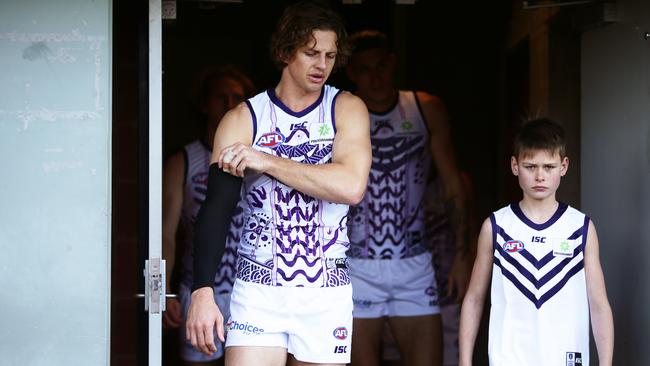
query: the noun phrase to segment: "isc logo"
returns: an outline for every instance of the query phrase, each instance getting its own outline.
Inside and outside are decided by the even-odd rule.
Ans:
[[[340,340],[343,340],[347,338],[348,334],[348,332],[346,328],[344,327],[337,327],[333,332],[334,337]]]
[[[347,351],[347,346],[336,346],[334,350],[334,353],[346,353]]]
[[[545,237],[537,236],[533,236],[531,240],[531,242],[536,243],[545,243],[546,238]]]
[[[269,147],[271,148],[279,145],[283,143],[285,138],[282,134],[274,132],[269,132],[271,133],[266,133],[261,136],[258,140],[256,144],[261,147]]]
[[[511,253],[518,252],[524,249],[524,245],[521,241],[515,240],[511,240],[513,241],[508,241],[503,245],[503,249],[508,252]]]

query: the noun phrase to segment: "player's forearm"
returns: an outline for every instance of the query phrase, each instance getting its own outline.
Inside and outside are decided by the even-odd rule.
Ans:
[[[592,304],[590,307],[592,328],[598,353],[599,363],[600,366],[611,366],[613,361],[614,335],[614,329],[613,318],[610,306],[608,302],[601,304]]]
[[[271,157],[269,169],[265,172],[283,183],[301,192],[322,200],[351,205],[356,205],[362,200],[365,192],[368,177],[353,167],[340,163],[333,163],[314,165],[305,164],[278,157]]]
[[[472,364],[473,352],[480,322],[481,320],[483,304],[484,299],[468,294],[464,300],[461,309],[461,314],[459,334],[459,366],[471,366]]]

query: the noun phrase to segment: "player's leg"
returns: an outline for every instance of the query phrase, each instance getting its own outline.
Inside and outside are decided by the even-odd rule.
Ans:
[[[392,297],[388,303],[388,310],[389,324],[398,346],[401,356],[402,364],[411,366],[442,365],[442,325],[435,277],[430,253],[424,253],[419,255],[391,262],[388,270],[391,275]]]
[[[353,286],[354,314],[352,340],[352,353],[351,357],[353,366],[380,366],[382,332],[387,312],[387,301],[389,297],[390,285],[390,279],[386,278],[387,272],[385,268],[387,260],[351,259],[350,264],[350,277]]]
[[[383,326],[385,318],[370,318],[366,319],[360,318],[354,318],[353,323],[352,350],[352,366],[376,366],[380,365],[380,350]]]
[[[250,346],[228,346],[226,350],[225,366],[285,366],[287,359],[287,349],[283,347],[272,347]]]
[[[289,360],[287,364],[289,366],[343,366],[346,364],[342,363],[337,364],[333,363],[311,363],[307,362],[299,361],[292,355],[289,354]]]
[[[450,304],[452,305],[441,306],[441,311],[443,331],[443,365],[448,366],[458,365],[459,359],[459,353],[458,338],[460,318],[460,304]]]
[[[442,327],[440,314],[433,315],[406,317],[393,317],[389,318],[389,323],[392,331],[397,341],[403,365],[416,366],[437,366],[442,365]]]

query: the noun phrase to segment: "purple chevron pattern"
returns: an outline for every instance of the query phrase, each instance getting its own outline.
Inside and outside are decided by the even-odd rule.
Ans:
[[[586,229],[588,225],[588,219],[586,216],[583,225],[565,239],[570,240],[580,240],[580,244],[575,246],[571,257],[559,259],[553,255],[553,247],[548,247],[546,255],[534,255],[527,249],[511,253],[503,249],[503,243],[515,239],[496,223],[495,215],[490,216],[493,234],[494,265],[499,268],[502,275],[518,289],[520,293],[533,303],[537,309],[541,308],[544,304],[560,291],[573,276],[581,272],[584,267],[584,258],[583,253],[586,240]],[[561,275],[561,278],[550,288],[546,285],[558,279]],[[559,206],[559,210],[565,211],[566,207]]]

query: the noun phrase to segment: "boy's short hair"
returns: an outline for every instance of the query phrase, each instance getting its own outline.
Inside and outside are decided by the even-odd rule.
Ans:
[[[288,64],[284,61],[289,59],[293,56],[297,49],[306,45],[313,39],[313,30],[333,31],[338,39],[336,40],[337,52],[334,69],[344,66],[350,54],[350,47],[348,41],[348,37],[341,17],[336,12],[312,2],[307,1],[294,4],[286,8],[278,23],[277,27],[271,38],[271,59],[280,70]]]
[[[350,42],[352,46],[352,53],[355,54],[366,50],[375,49],[379,49],[391,53],[392,49],[388,36],[380,31],[374,30],[364,30],[353,33],[350,37]]]
[[[517,159],[521,156],[526,156],[536,151],[547,151],[553,154],[557,151],[562,159],[566,156],[566,145],[565,132],[562,126],[557,122],[548,118],[538,118],[525,122],[522,126],[520,130],[515,137],[513,145],[513,154]]]

